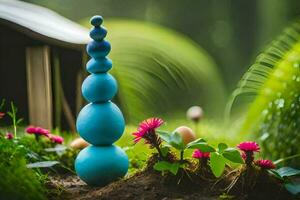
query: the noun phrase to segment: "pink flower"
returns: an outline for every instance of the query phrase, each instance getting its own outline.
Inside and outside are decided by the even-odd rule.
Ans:
[[[30,134],[41,135],[48,136],[50,133],[50,131],[46,129],[44,129],[40,127],[39,127],[30,126],[26,128],[26,132]]]
[[[161,126],[164,122],[162,119],[158,118],[150,118],[141,122],[136,132],[131,135],[133,135],[135,136],[134,141],[135,143],[139,142],[142,138],[146,139],[146,142],[151,143],[150,141],[147,141],[148,135],[155,135],[155,129]]]
[[[1,112],[0,113],[0,119],[2,119],[5,115],[5,113]]]
[[[201,159],[202,158],[210,158],[210,153],[208,152],[202,152],[198,149],[194,150],[194,151],[192,155],[193,158]]]
[[[5,138],[9,140],[13,139],[13,134],[11,133],[6,133],[6,134]]]
[[[260,149],[259,145],[255,142],[249,141],[245,141],[247,142],[241,142],[237,147],[241,150],[245,152],[259,152],[260,150]]]
[[[259,159],[261,160],[257,160],[255,161],[255,165],[256,165],[262,168],[263,169],[275,169],[276,167],[276,166],[271,160],[267,160]]]
[[[51,134],[48,134],[49,139],[53,142],[55,143],[62,144],[64,140],[64,138],[63,137]]]

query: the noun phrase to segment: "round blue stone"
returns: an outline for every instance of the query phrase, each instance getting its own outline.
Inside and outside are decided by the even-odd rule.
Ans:
[[[102,40],[106,37],[107,33],[107,30],[103,27],[95,27],[91,29],[90,33],[90,37],[95,40],[97,41],[101,41]]]
[[[109,71],[112,67],[112,62],[109,58],[105,57],[104,58],[98,59],[95,60],[94,58],[90,59],[87,64],[86,67],[87,71],[91,73],[103,73]]]
[[[116,146],[113,145],[109,146],[91,146],[87,147],[80,152],[77,157],[75,161],[75,169],[78,175],[83,181],[92,186],[103,186],[111,182],[123,177],[127,173],[129,165],[128,157],[122,149]]]
[[[96,26],[100,26],[103,22],[103,20],[102,16],[96,15],[94,16],[90,19],[90,21],[91,25]]]
[[[94,41],[89,42],[87,46],[87,53],[92,57],[97,59],[98,58],[102,58],[108,55],[111,49],[111,47],[110,43],[104,40],[100,41],[96,41],[92,40]]]
[[[114,77],[111,75],[107,73],[102,73],[98,74],[92,74],[87,77],[84,81],[82,85],[82,93],[85,99],[90,102],[103,102],[111,100],[116,94],[117,92],[117,83]]]
[[[80,112],[77,118],[77,122],[76,124],[77,130],[82,138],[86,140],[89,143],[95,145],[111,145],[121,137],[123,132],[125,128],[125,121],[123,116],[119,108],[112,102],[108,101],[108,102],[97,104],[99,103],[91,103],[85,106]]]

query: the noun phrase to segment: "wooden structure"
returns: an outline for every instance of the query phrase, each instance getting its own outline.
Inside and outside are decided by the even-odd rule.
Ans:
[[[25,118],[26,122],[30,124],[47,128],[59,127],[75,131],[75,116],[82,104],[80,89],[80,85],[84,77],[83,73],[86,60],[85,45],[90,41],[88,30],[48,9],[24,2],[11,0],[0,0],[0,99],[5,98],[9,101],[13,101],[19,109],[19,115]]]

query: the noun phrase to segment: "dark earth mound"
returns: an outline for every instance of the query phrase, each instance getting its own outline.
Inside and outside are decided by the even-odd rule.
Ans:
[[[165,200],[174,199],[203,200],[230,199],[236,199],[271,200],[291,200],[293,199],[279,184],[271,183],[267,180],[263,179],[258,181],[253,191],[246,194],[239,194],[239,190],[235,191],[236,198],[224,195],[221,197],[219,195],[223,193],[221,189],[225,185],[229,183],[230,179],[222,181],[217,184],[208,180],[194,181],[198,177],[193,177],[182,171],[176,176],[163,176],[158,172],[151,170],[144,170],[146,171],[136,173],[135,175],[126,179],[120,180],[104,187],[89,187],[76,176],[56,177],[52,177],[48,185],[49,192],[48,197],[54,200],[58,199],[69,200],[96,200],[100,199],[107,200],[143,200]]]

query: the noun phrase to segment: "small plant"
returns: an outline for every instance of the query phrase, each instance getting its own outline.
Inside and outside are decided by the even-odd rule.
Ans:
[[[226,144],[222,143],[219,144],[217,149],[207,143],[205,139],[199,138],[186,144],[181,134],[176,130],[172,132],[168,132],[159,130],[155,130],[163,123],[163,120],[156,118],[152,118],[142,122],[139,127],[137,132],[133,133],[135,142],[140,141],[143,137],[146,141],[146,144],[150,144],[152,148],[156,148],[160,156],[160,160],[154,165],[154,169],[160,171],[168,171],[175,175],[176,175],[180,168],[185,169],[189,166],[189,161],[184,158],[184,154],[187,149],[196,149],[205,155],[210,154],[210,161],[209,165],[213,174],[217,177],[221,176],[224,171],[226,163],[232,162],[235,163],[244,163],[238,150],[234,148],[229,148]],[[173,157],[170,160],[166,155],[175,155],[172,150],[173,149],[179,152],[179,158]]]
[[[18,111],[17,107],[13,104],[15,103],[11,102],[11,111],[7,112],[7,113],[10,117],[12,121],[14,136],[16,139],[17,137],[17,127],[23,120],[23,118],[19,118],[18,120],[17,115],[17,111]]]
[[[133,133],[134,137],[134,142],[136,143],[143,139],[145,140],[145,143],[150,145],[150,148],[155,148],[157,151],[161,160],[162,158],[163,160],[164,156],[160,148],[161,148],[161,140],[157,134],[156,131],[157,128],[161,126],[164,122],[162,119],[156,118],[150,118],[141,122],[137,130],[137,132]]]
[[[2,119],[5,115],[4,111],[3,113],[2,111],[5,105],[5,99],[2,99],[1,103],[0,104],[0,119]]]

